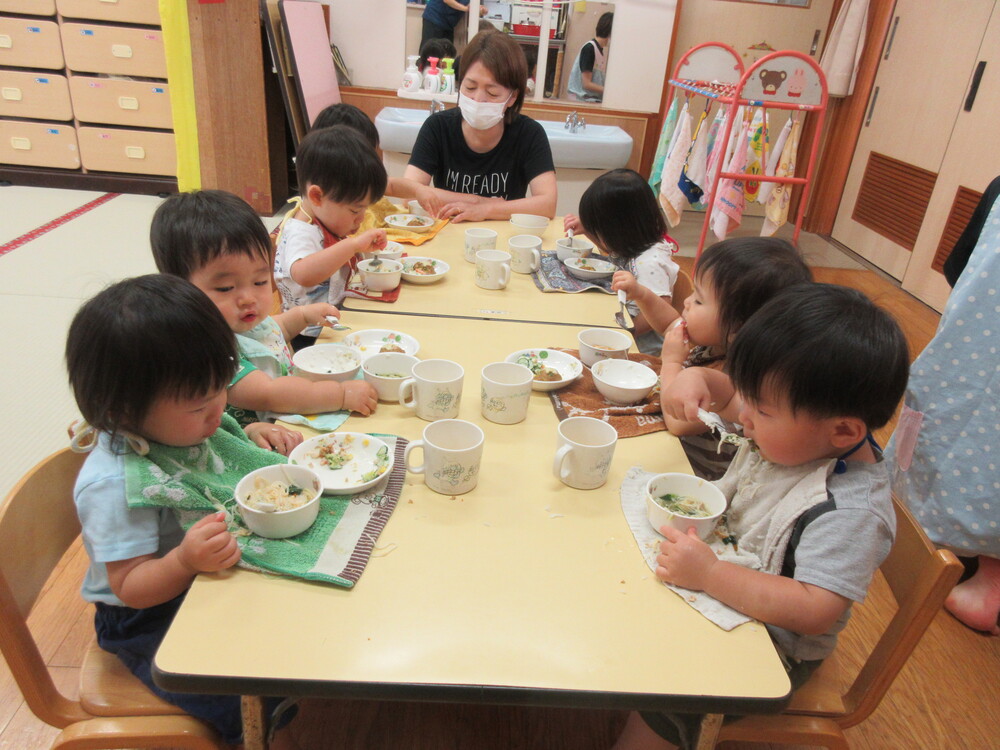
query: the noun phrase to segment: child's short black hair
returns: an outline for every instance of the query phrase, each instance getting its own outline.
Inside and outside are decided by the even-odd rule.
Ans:
[[[368,200],[372,202],[378,201],[385,193],[388,178],[385,168],[371,145],[360,133],[347,125],[336,125],[312,131],[301,141],[296,154],[296,168],[300,193],[304,197],[309,184],[318,185],[325,197],[336,203],[353,203]]]
[[[419,51],[419,58],[417,62],[418,69],[422,72],[428,64],[428,58],[434,57],[440,61],[446,58],[455,59],[457,54],[457,50],[453,42],[444,38],[431,38],[424,42]],[[496,30],[491,23],[491,30]]]
[[[270,265],[271,259],[271,240],[261,220],[252,207],[236,195],[220,190],[201,190],[169,196],[155,211],[150,227],[150,240],[156,267],[161,272],[189,279],[191,275],[211,261],[224,255],[239,254],[255,259],[261,258]]]
[[[82,305],[70,325],[66,347],[66,360],[70,384],[82,416],[94,429],[114,435],[124,430],[137,431],[156,398],[196,398],[227,388],[236,370],[237,352],[234,335],[213,302],[189,281],[174,275],[152,274],[129,279],[113,284]]]
[[[638,256],[652,245],[663,240],[667,230],[666,222],[652,190],[644,178],[633,170],[621,168],[609,171],[595,179],[582,195],[579,207],[579,217],[586,233],[611,255],[623,259],[631,259]]]
[[[362,110],[355,106],[347,103],[337,103],[327,107],[318,114],[312,126],[312,130],[343,124],[352,128],[360,133],[370,144],[374,149],[378,149],[380,141],[377,128],[370,118]]]
[[[739,237],[724,240],[713,245],[704,251],[695,268],[695,281],[709,280],[718,304],[719,327],[724,349],[748,319],[779,291],[793,285],[812,281],[811,272],[796,249],[787,241],[769,237]]]
[[[727,370],[736,389],[749,401],[759,400],[765,385],[785,395],[791,408],[820,418],[846,416],[861,418],[869,429],[877,429],[889,421],[905,391],[909,369],[909,354],[905,337],[895,320],[860,291],[836,285],[809,284],[790,287],[777,294],[747,321],[735,338],[727,358]]]

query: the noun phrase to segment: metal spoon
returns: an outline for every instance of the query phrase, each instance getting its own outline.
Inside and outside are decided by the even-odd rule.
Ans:
[[[618,290],[617,294],[619,302],[620,308],[619,312],[615,313],[615,320],[621,328],[631,333],[634,329],[634,323],[630,314],[626,306],[627,296],[625,290]]]
[[[329,315],[324,317],[331,325],[331,330],[337,331],[352,330],[351,327],[341,324],[337,321],[339,320],[336,316]]]

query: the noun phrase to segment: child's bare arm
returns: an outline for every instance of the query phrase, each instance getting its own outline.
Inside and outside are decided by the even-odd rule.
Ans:
[[[197,573],[224,570],[239,562],[241,552],[233,536],[228,531],[223,513],[213,513],[194,524],[186,533],[180,545],[161,557],[150,554],[106,564],[111,589],[129,608],[142,609],[166,602],[186,590]]]
[[[346,238],[294,262],[289,270],[290,277],[300,285],[310,287],[318,285],[326,281],[348,262],[354,255],[385,247],[386,233],[384,229],[372,229],[352,237]]]
[[[634,275],[627,271],[618,271],[613,275],[612,286],[612,291],[625,290],[629,300],[633,301],[639,306],[640,316],[635,319],[635,333],[642,334],[652,329],[662,336],[671,324],[680,317],[672,305],[672,298],[668,296],[660,296],[636,280]]]
[[[801,634],[814,635],[825,633],[832,627],[850,603],[848,599],[823,588],[786,577],[754,570],[719,560],[709,546],[700,540],[692,529],[686,534],[664,526],[660,531],[667,539],[662,543],[656,573],[659,578],[675,585],[706,593],[749,617]]]
[[[336,307],[327,303],[316,303],[307,305],[295,306],[284,312],[271,316],[279,326],[286,341],[290,340],[303,331],[307,327],[319,325],[331,325],[326,319],[327,315],[338,319],[341,313]]]
[[[312,381],[296,376],[272,378],[257,370],[248,374],[229,389],[227,399],[229,404],[244,409],[285,413],[311,414],[346,409],[365,415],[372,413],[377,405],[377,393],[369,383],[359,380],[343,382],[331,381]]]

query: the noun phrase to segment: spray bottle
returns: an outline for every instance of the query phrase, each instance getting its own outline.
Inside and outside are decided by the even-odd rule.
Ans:
[[[422,75],[417,66],[418,55],[407,56],[408,64],[403,76],[402,87],[403,91],[419,91],[422,83]]]
[[[425,91],[432,94],[436,94],[440,93],[441,81],[440,69],[436,66],[439,58],[433,57],[428,57],[429,67],[424,71],[423,86]]]

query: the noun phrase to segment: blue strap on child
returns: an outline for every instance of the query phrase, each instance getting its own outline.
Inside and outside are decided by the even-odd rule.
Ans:
[[[860,449],[865,443],[869,443],[877,450],[881,451],[880,447],[874,439],[871,433],[867,433],[865,438],[860,441],[849,450],[838,457],[834,469],[834,474],[842,474],[846,472],[848,468],[846,459]]]

